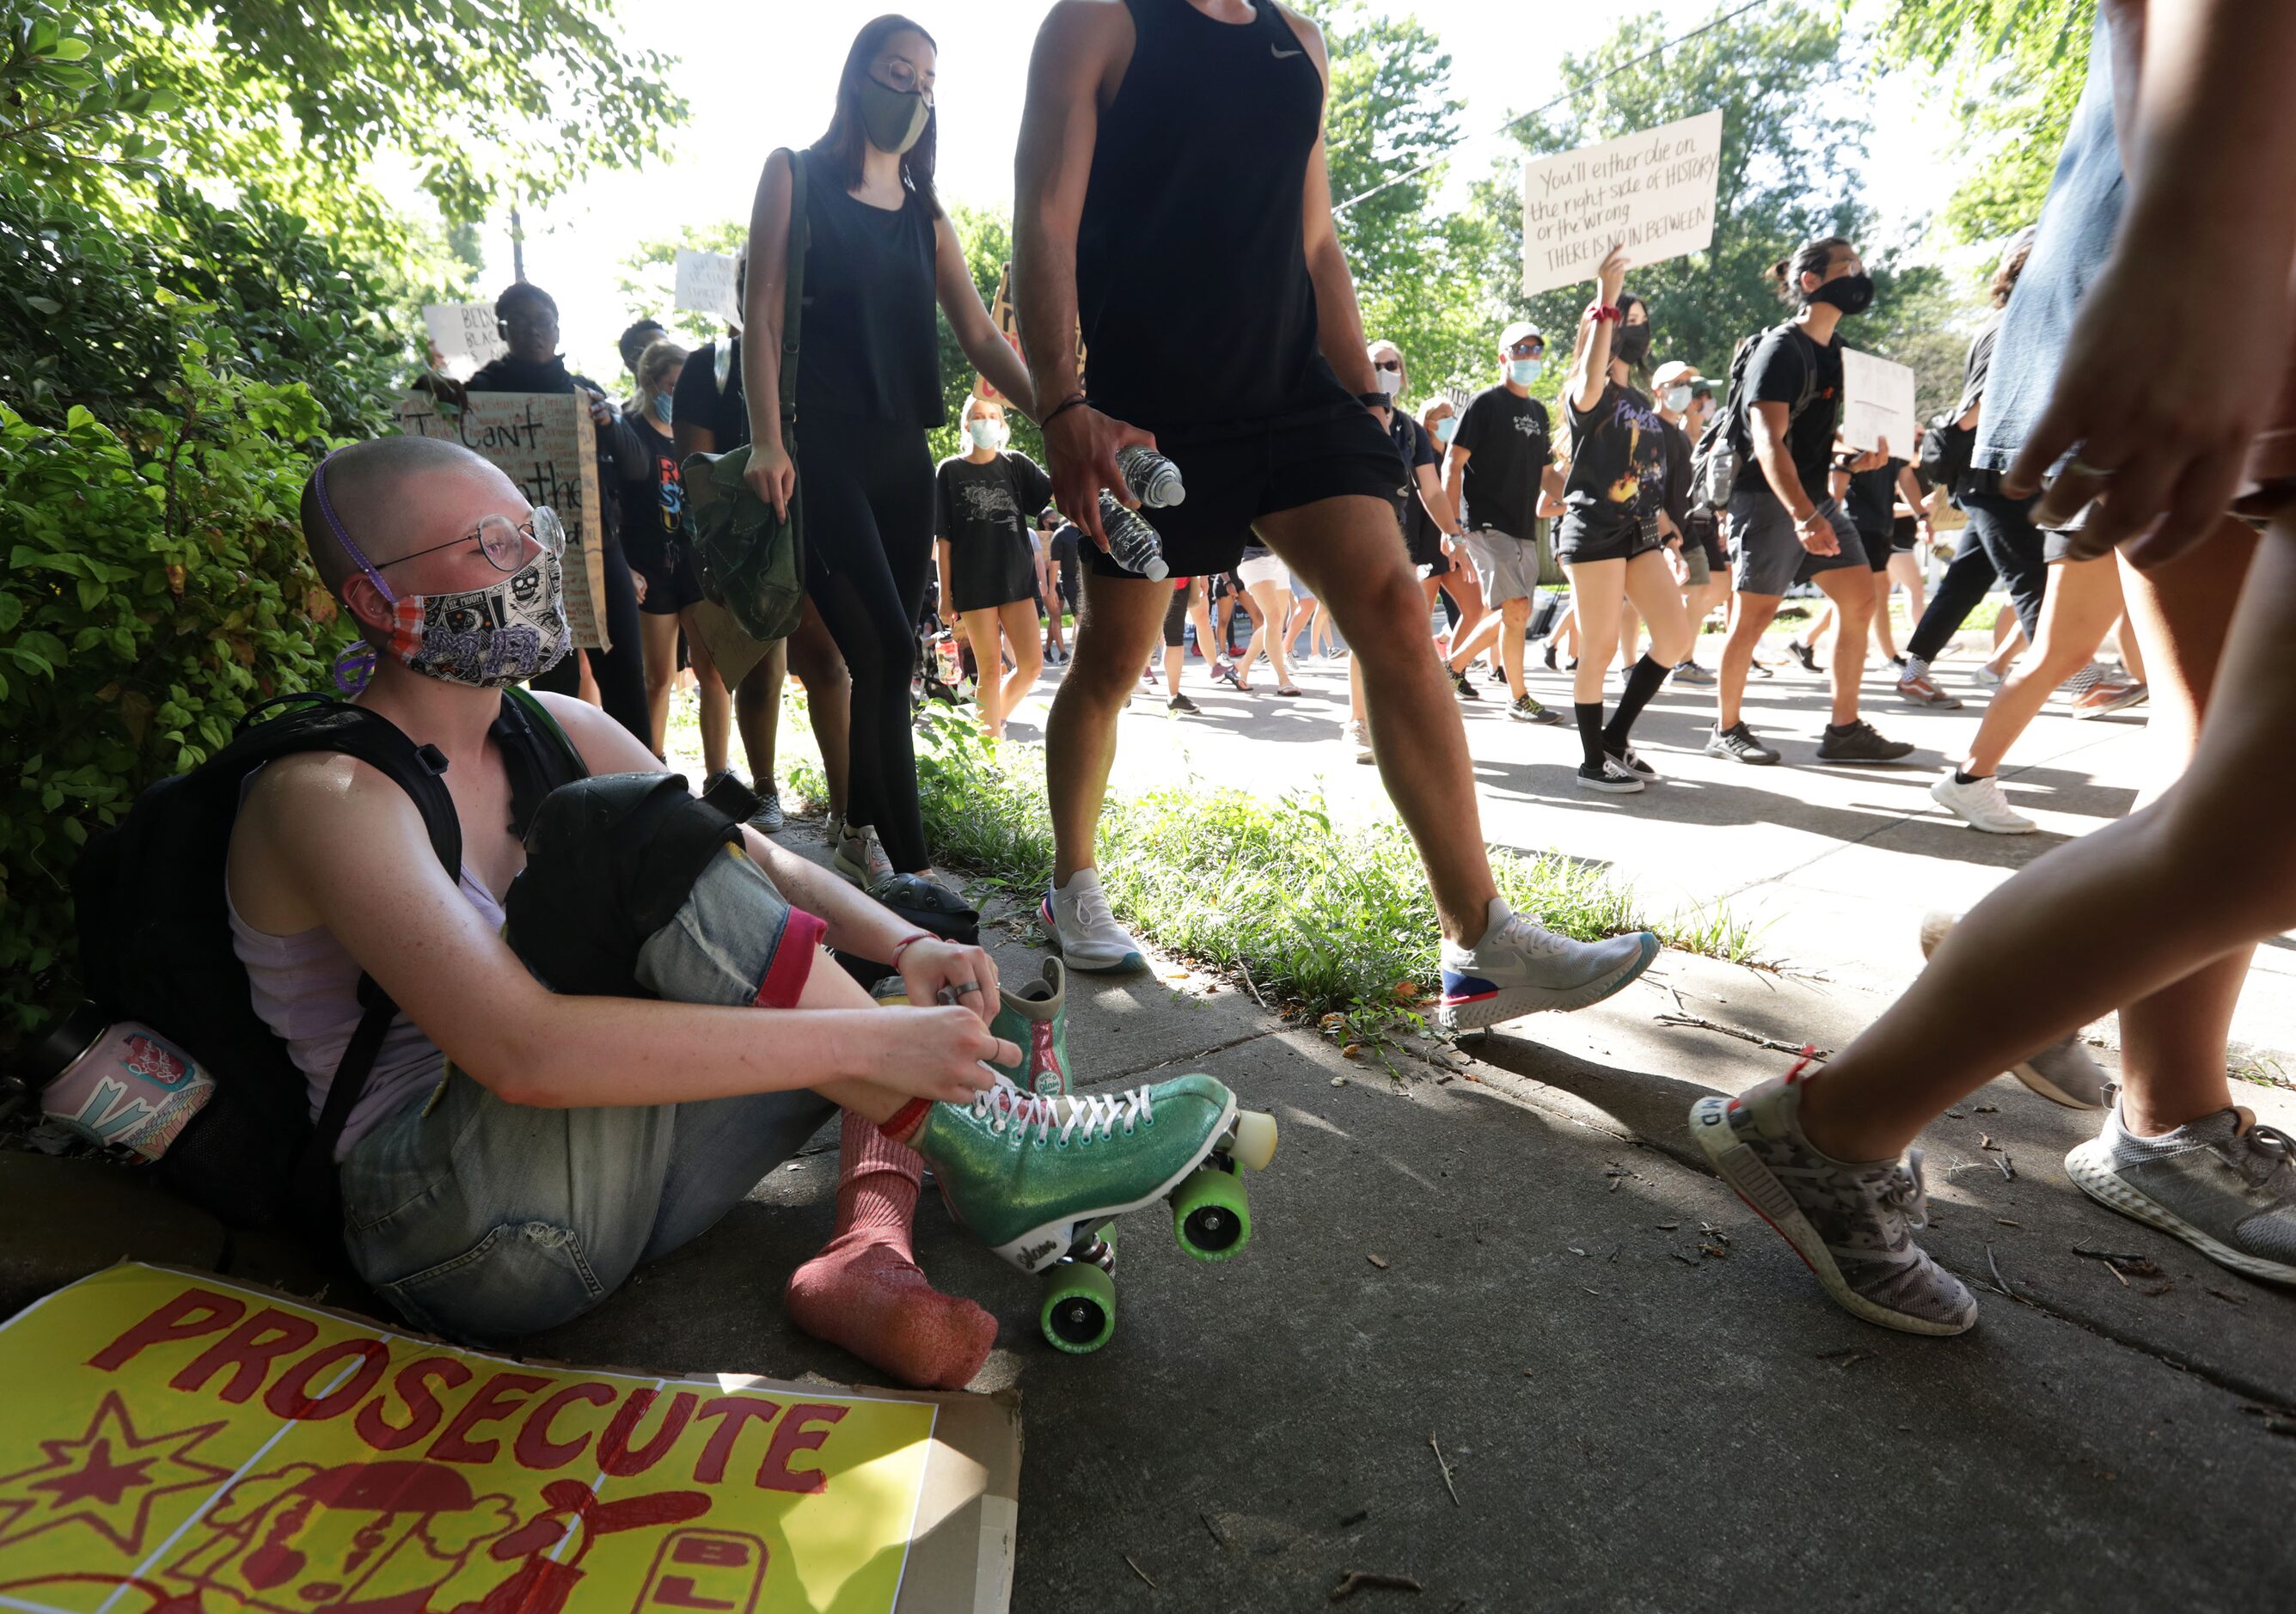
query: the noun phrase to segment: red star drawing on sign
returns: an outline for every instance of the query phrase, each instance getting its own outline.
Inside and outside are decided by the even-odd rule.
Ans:
[[[217,1485],[228,1479],[231,1470],[188,1456],[191,1450],[226,1424],[219,1421],[167,1434],[140,1438],[117,1390],[101,1401],[82,1436],[38,1441],[45,1461],[0,1478],[0,1550],[49,1529],[77,1521],[86,1524],[125,1553],[141,1553],[154,1501],[168,1493]]]

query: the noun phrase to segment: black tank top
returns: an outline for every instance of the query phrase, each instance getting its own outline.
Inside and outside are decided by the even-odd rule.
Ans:
[[[799,412],[817,409],[922,426],[938,426],[946,418],[939,368],[932,214],[928,203],[912,192],[898,209],[879,209],[849,195],[836,178],[832,163],[815,152],[808,155],[808,213],[811,233],[806,261],[798,384]]]
[[[1229,425],[1308,413],[1345,403],[1347,396],[1317,350],[1316,299],[1304,259],[1302,201],[1308,160],[1321,129],[1323,87],[1313,57],[1269,0],[1259,0],[1250,24],[1218,23],[1182,0],[1124,0],[1134,24],[1136,45],[1114,100],[1102,118],[1078,234],[1077,282],[1088,391],[1095,406],[1169,436],[1200,435]]]

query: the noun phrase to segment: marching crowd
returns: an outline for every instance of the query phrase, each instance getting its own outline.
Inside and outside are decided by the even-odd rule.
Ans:
[[[750,220],[739,327],[691,352],[643,322],[623,335],[627,403],[563,366],[552,299],[520,283],[497,306],[510,351],[470,387],[586,393],[606,480],[606,651],[566,655],[561,524],[486,463],[450,444],[390,438],[339,449],[310,479],[302,524],[321,571],[378,659],[360,704],[435,753],[465,833],[447,868],[399,786],[346,755],[298,754],[250,776],[227,871],[233,930],[261,1013],[308,1076],[361,1275],[416,1323],[478,1339],[530,1332],[596,1304],[637,1266],[701,1233],[831,1114],[844,1117],[835,1234],[787,1291],[797,1321],[909,1383],[964,1384],[995,1339],[995,1320],[915,1267],[907,1227],[928,1162],[962,1224],[1018,1265],[1043,1270],[1213,1156],[1258,1149],[1235,1093],[1201,1075],[1098,1096],[1073,1091],[1057,1014],[1062,974],[1005,992],[960,895],[930,864],[910,713],[928,597],[972,655],[980,723],[996,735],[1047,660],[1064,666],[1044,734],[1055,862],[1040,916],[1067,969],[1128,971],[1144,957],[1100,889],[1094,837],[1125,706],[1157,667],[1177,714],[1188,640],[1236,690],[1292,696],[1297,644],[1344,637],[1356,743],[1418,843],[1440,923],[1441,1020],[1456,1029],[1600,1002],[1650,965],[1655,937],[1573,942],[1508,908],[1485,857],[1459,702],[1494,653],[1514,721],[1562,726],[1523,676],[1544,553],[1570,582],[1544,659],[1569,654],[1582,787],[1632,795],[1659,778],[1634,729],[1662,684],[1713,690],[1710,755],[1755,766],[1783,759],[1742,712],[1759,642],[1798,584],[1824,595],[1832,705],[1817,761],[1902,761],[1861,706],[1867,639],[1878,631],[1906,700],[1949,707],[1931,667],[1998,577],[2026,643],[1937,799],[1983,832],[2028,832],[1996,779],[2015,737],[2114,629],[2129,676],[2084,690],[2090,710],[2152,699],[2152,726],[2185,766],[2128,818],[2037,861],[1952,928],[1906,996],[1834,1060],[1693,1109],[1690,1127],[1722,1173],[1857,1315],[1921,1333],[1968,1329],[1975,1300],[1922,1251],[1918,1129],[1960,1094],[2005,1069],[2103,1122],[2070,1162],[2083,1188],[2251,1276],[2296,1282],[2296,1170],[2289,1140],[2231,1102],[2222,1045],[2252,947],[2296,919],[2296,856],[2276,817],[2296,550],[2277,515],[2296,476],[2281,398],[2296,209],[2296,151],[2267,64],[2296,51],[2296,21],[2206,0],[2140,37],[2109,3],[2047,208],[2004,256],[1958,406],[1923,445],[1841,446],[1842,332],[1874,296],[1854,242],[1810,241],[1771,272],[1784,313],[1711,380],[1673,356],[1614,249],[1567,341],[1517,322],[1498,333],[1496,381],[1466,402],[1412,398],[1406,354],[1363,331],[1323,168],[1324,43],[1312,23],[1267,0],[1062,0],[1037,39],[1015,169],[1016,352],[992,327],[935,191],[937,51],[923,27],[888,15],[859,30],[824,136],[767,157]],[[679,467],[731,453],[775,520],[802,517],[805,600],[799,625],[732,680],[716,668]],[[833,875],[776,845],[775,719],[789,673],[804,682],[831,794]],[[1103,489],[1130,507],[1142,447],[1177,469],[1185,499],[1146,508],[1168,576],[1129,571],[1109,553]],[[580,776],[533,806],[504,732],[522,681]],[[701,686],[707,791],[655,788],[681,654]],[[964,452],[933,465],[925,434],[943,419],[935,307],[988,386],[964,409]],[[329,1094],[369,1012],[370,980],[398,1006],[356,1098]],[[1944,498],[1967,515],[1959,551],[1925,603],[1916,554]],[[2125,1053],[2116,1091],[2071,1035],[2117,1008]],[[1896,584],[1921,605],[1900,659],[1887,627]],[[1042,429],[1044,466],[1006,447],[1012,412]],[[2136,72],[2165,87],[2127,140]],[[1716,610],[1727,625],[1711,668],[1693,651]],[[1532,395],[1550,363],[1565,367],[1558,412]],[[737,727],[754,791],[728,766]]]

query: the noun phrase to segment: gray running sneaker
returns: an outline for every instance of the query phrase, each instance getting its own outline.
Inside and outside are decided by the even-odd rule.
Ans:
[[[1786,1077],[1762,1084],[1736,1098],[1708,1097],[1691,1107],[1691,1132],[1724,1180],[1790,1242],[1837,1304],[1866,1321],[1915,1334],[1950,1335],[1964,1332],[1976,1322],[1977,1306],[1964,1284],[1934,1263],[1910,1236],[1927,1219],[1921,1150],[1910,1151],[1904,1161],[1843,1163],[1819,1152],[1804,1138],[1798,1122],[1802,1065]]]
[[[1693,660],[1685,660],[1674,668],[1669,680],[1672,684],[1699,687],[1714,687],[1718,682],[1716,675]]]
[[[1559,725],[1562,721],[1561,714],[1549,709],[1527,693],[1515,699],[1509,704],[1508,716],[1514,721],[1536,725]]]
[[[2251,1278],[2296,1286],[2296,1141],[2276,1127],[2259,1124],[2246,1109],[2226,1109],[2155,1138],[2129,1133],[2115,1103],[2099,1136],[2075,1148],[2066,1156],[2067,1171],[2077,1186],[2106,1207],[2170,1233],[2223,1266]]]

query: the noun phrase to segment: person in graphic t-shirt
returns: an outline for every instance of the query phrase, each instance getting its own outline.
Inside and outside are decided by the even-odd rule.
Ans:
[[[1002,404],[975,397],[967,401],[964,419],[968,452],[942,461],[936,471],[934,520],[939,583],[945,608],[972,646],[979,668],[979,698],[983,732],[1001,739],[1006,717],[1042,670],[1043,656],[1037,632],[1036,603],[1040,566],[1029,530],[1052,497],[1049,477],[1026,455],[1003,447],[1009,435]],[[1013,668],[1003,679],[999,635],[1011,648]]]
[[[1682,536],[1669,500],[1674,463],[1668,428],[1650,397],[1632,385],[1636,369],[1647,363],[1652,332],[1646,305],[1621,290],[1627,258],[1615,245],[1597,270],[1597,297],[1582,315],[1572,371],[1564,397],[1571,444],[1571,463],[1555,551],[1570,576],[1581,644],[1574,681],[1575,714],[1585,755],[1577,776],[1580,788],[1610,793],[1636,793],[1659,776],[1629,743],[1633,724],[1687,650],[1692,633],[1665,551]],[[1619,635],[1621,608],[1630,599],[1648,622],[1652,645],[1629,669],[1621,697],[1607,725],[1603,720],[1603,685]]]
[[[1503,380],[1471,400],[1450,442],[1445,482],[1454,507],[1462,511],[1462,541],[1491,616],[1454,647],[1448,670],[1462,697],[1476,698],[1464,670],[1495,637],[1512,699],[1508,715],[1516,721],[1554,725],[1562,720],[1529,694],[1523,677],[1524,639],[1539,571],[1536,529],[1543,494],[1559,499],[1564,491],[1563,475],[1554,463],[1551,420],[1543,403],[1530,397],[1529,389],[1544,371],[1545,338],[1526,322],[1514,322],[1501,333],[1497,348]]]

